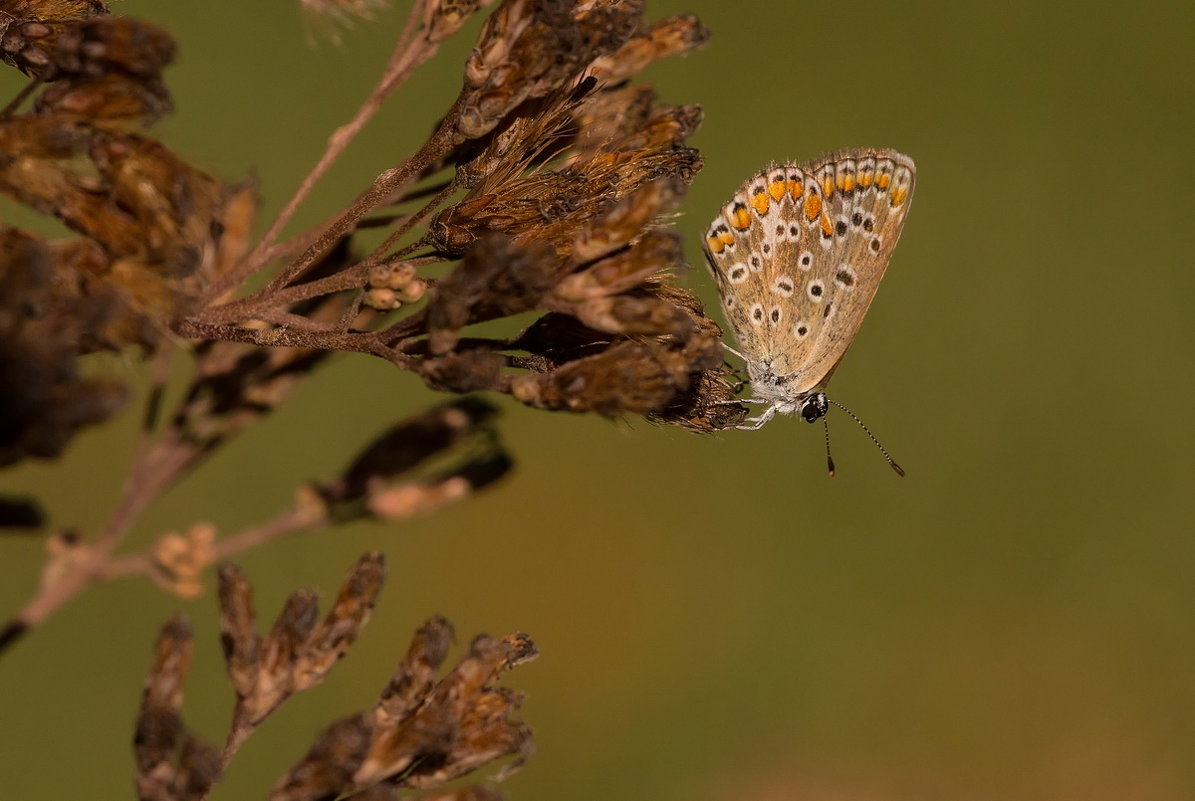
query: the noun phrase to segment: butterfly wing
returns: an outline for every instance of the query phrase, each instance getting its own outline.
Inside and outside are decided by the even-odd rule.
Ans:
[[[912,160],[891,150],[857,149],[832,153],[812,162],[771,167],[747,181],[710,227],[705,244],[708,259],[723,299],[723,308],[746,357],[759,361],[752,374],[764,371],[780,379],[785,396],[792,398],[823,388],[854,337],[875,294],[901,230],[913,190],[915,170]]]

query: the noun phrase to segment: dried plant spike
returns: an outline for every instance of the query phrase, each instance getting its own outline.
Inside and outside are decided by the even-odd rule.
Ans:
[[[405,658],[400,664],[382,692],[373,713],[376,725],[380,728],[393,727],[409,716],[432,687],[436,675],[446,657],[450,646],[456,635],[450,622],[442,616],[435,616],[424,623],[416,633]]]
[[[247,578],[239,568],[231,564],[223,564],[219,570],[219,598],[221,625],[221,641],[228,673],[234,689],[240,699],[253,693],[261,663],[262,641],[256,630],[256,619],[253,606],[253,589]]]
[[[368,621],[385,576],[385,561],[383,553],[375,551],[364,555],[351,569],[343,582],[336,602],[308,638],[294,665],[294,691],[300,691],[316,685],[324,679],[335,663],[342,658]]]
[[[215,749],[186,729],[181,717],[183,687],[193,651],[193,632],[189,622],[177,615],[164,625],[155,645],[155,659],[147,678],[136,725],[134,748],[137,769],[136,782],[138,797],[147,801],[189,801],[203,798],[220,774],[220,763]]]
[[[296,690],[294,668],[301,652],[316,624],[318,615],[318,597],[312,590],[302,589],[291,594],[270,631],[263,640],[259,673],[252,694],[238,700],[238,709],[235,718],[238,725],[256,726]]]

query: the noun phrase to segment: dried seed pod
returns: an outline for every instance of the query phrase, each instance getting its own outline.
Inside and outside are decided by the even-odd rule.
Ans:
[[[566,277],[553,290],[553,297],[567,301],[578,301],[607,296],[629,291],[663,270],[683,262],[681,239],[673,232],[656,230],[647,232],[631,247],[595,262],[591,267]],[[588,254],[598,249],[591,241],[579,250]]]
[[[627,79],[657,60],[668,56],[686,53],[707,43],[710,33],[695,15],[681,15],[664,19],[656,23],[642,35],[629,39],[615,52],[598,57],[590,66],[588,73],[604,83],[616,84]]]
[[[526,311],[536,307],[545,293],[556,283],[562,264],[539,248],[518,248],[501,235],[488,234],[474,245],[454,271],[438,282],[428,302],[427,319],[429,349],[433,355],[445,354],[456,346],[461,328],[471,323]]]
[[[34,113],[41,115],[57,114],[106,123],[137,123],[149,125],[172,111],[172,100],[161,79],[131,80],[123,74],[114,73],[84,80],[64,80],[48,85],[36,98],[33,105]]]
[[[478,349],[470,349],[420,361],[419,372],[429,387],[437,390],[464,393],[486,390],[505,391],[509,380],[504,374],[508,357],[494,351]]]
[[[691,360],[682,353],[657,344],[623,341],[612,345],[597,355],[571,361],[545,374],[526,374],[513,377],[511,383],[512,395],[523,403],[540,408],[578,412],[595,412],[609,416],[627,413],[644,414],[665,407],[680,393],[688,389],[697,370]]]
[[[156,77],[174,58],[176,47],[173,37],[163,29],[151,24],[128,17],[99,17],[67,27],[57,39],[54,55],[55,76],[74,75],[97,77],[115,71],[146,79]]]
[[[638,334],[665,335],[686,338],[692,330],[691,318],[683,311],[664,301],[655,298],[618,295],[620,296],[591,298],[574,305],[571,311],[582,323],[597,330],[615,334],[632,335]]]

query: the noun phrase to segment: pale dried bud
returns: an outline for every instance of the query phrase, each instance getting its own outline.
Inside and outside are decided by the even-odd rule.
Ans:
[[[428,287],[427,282],[422,279],[415,279],[410,281],[398,290],[398,297],[405,303],[413,303],[418,301],[426,294]]]
[[[159,538],[150,549],[151,570],[150,575],[158,585],[184,598],[198,597],[203,589],[201,574],[214,560],[214,543],[217,529],[209,523],[197,523],[186,534],[168,533]]]
[[[394,310],[399,308],[404,304],[395,290],[387,288],[375,287],[365,291],[362,300],[363,304],[371,308],[384,311]]]
[[[403,262],[388,264],[377,264],[369,270],[368,285],[374,288],[386,288],[396,290],[403,288],[415,278],[416,269],[413,265]]]

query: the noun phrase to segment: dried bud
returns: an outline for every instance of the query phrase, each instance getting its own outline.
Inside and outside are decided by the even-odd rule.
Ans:
[[[378,264],[370,269],[368,279],[368,286],[372,288],[385,288],[393,290],[398,290],[407,286],[416,277],[416,268],[409,263],[399,262],[400,263]]]
[[[150,575],[158,585],[184,598],[194,598],[200,595],[203,589],[201,574],[214,559],[215,526],[207,523],[200,523],[193,526],[186,534],[168,533],[159,538],[150,549],[151,569]]]
[[[439,42],[455,33],[466,23],[471,15],[481,7],[489,5],[492,0],[428,0],[424,12],[424,24],[427,30],[427,39],[432,42]]]
[[[428,287],[427,282],[421,279],[414,279],[409,282],[398,290],[399,298],[406,303],[413,303],[418,301],[426,294]]]
[[[403,305],[398,293],[392,289],[380,287],[375,287],[365,291],[362,297],[362,303],[366,306],[377,310],[386,311],[398,309]]]

